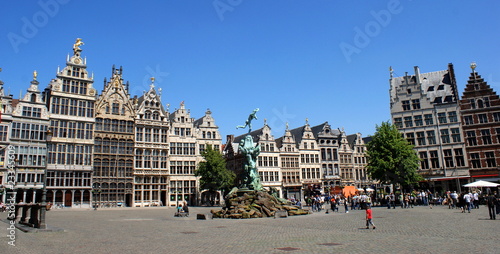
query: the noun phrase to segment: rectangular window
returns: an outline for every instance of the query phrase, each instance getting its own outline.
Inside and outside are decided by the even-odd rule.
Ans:
[[[443,124],[447,123],[446,114],[445,112],[441,112],[443,113],[438,113],[438,120],[440,124]]]
[[[432,129],[431,131],[427,131],[427,138],[429,145],[431,145],[436,144],[436,140],[435,133]]]
[[[467,131],[466,134],[467,144],[470,146],[477,146],[477,141],[475,131]]]
[[[447,150],[443,150],[444,156],[446,167],[451,168],[449,167],[454,167],[453,158],[452,150],[450,149],[445,149]]]
[[[422,117],[421,115],[416,115],[415,117],[414,115],[415,126],[423,126],[423,122]]]
[[[500,143],[500,128],[496,128],[495,131],[496,131],[497,143],[496,141],[497,144]]]
[[[461,140],[459,128],[454,128],[450,129],[451,131],[452,139],[454,143],[462,142],[461,141]]]
[[[457,148],[459,149],[454,149],[455,155],[456,166],[458,167],[462,167],[465,166],[464,155],[463,157],[463,152],[462,148]]]
[[[111,109],[111,113],[114,115],[118,115],[120,112],[120,104],[118,103],[113,103],[113,107]]]
[[[429,154],[430,152],[431,167],[434,168],[438,168],[440,167],[439,163],[438,152],[436,151],[430,151]]]
[[[416,99],[412,100],[412,106],[414,110],[419,109],[420,109],[420,101],[419,99]]]
[[[474,124],[473,117],[474,116],[469,115],[468,116],[464,116],[464,119],[465,125],[470,125]]]
[[[414,133],[406,133],[406,138],[411,145],[415,145],[415,140]]]
[[[410,116],[406,117],[404,117],[405,125],[405,127],[413,127],[413,124],[412,117]]]
[[[493,114],[492,112],[493,121],[496,122],[500,122],[500,112],[494,112]]]
[[[454,123],[459,121],[458,120],[457,113],[454,111],[450,112],[448,112],[448,118],[450,123]]]
[[[450,138],[448,129],[444,129],[440,131],[441,135],[441,139],[443,144],[450,143]]]
[[[142,142],[143,140],[143,129],[145,129],[141,127],[137,127],[136,130],[136,141]]]
[[[483,129],[482,131],[481,129],[481,133],[483,144],[483,145],[487,145],[492,144],[491,136],[490,134],[490,130],[488,129]]]
[[[417,143],[419,146],[423,146],[426,145],[425,138],[425,133],[423,132],[418,132],[416,133],[417,135]]]
[[[7,140],[8,130],[8,126],[4,125],[0,125],[0,141],[5,141]]]
[[[402,118],[394,118],[394,123],[396,127],[397,128],[399,129],[404,127],[403,126]]]
[[[421,168],[424,169],[429,169],[429,163],[427,155],[427,152],[423,151],[425,152],[419,152],[419,156],[421,160]]]
[[[406,101],[402,101],[403,110],[406,111],[411,110],[410,105],[410,101],[408,100],[404,100]]]
[[[487,167],[496,167],[496,162],[494,152],[485,152],[486,162]]]
[[[152,141],[151,136],[152,138],[151,129],[149,128],[144,128],[145,133],[144,137],[144,141],[146,142],[150,142]]]
[[[425,124],[428,125],[433,125],[433,118],[432,114],[425,114],[424,116],[425,120]]]
[[[490,107],[490,102],[488,97],[484,97],[483,100],[484,98],[484,106],[486,107]]]
[[[469,99],[469,102],[471,106],[471,109],[475,109],[476,107],[475,99]]]
[[[485,114],[478,114],[478,117],[479,123],[488,123],[487,115]]]
[[[480,157],[479,153],[470,153],[471,159],[472,168],[481,168]]]

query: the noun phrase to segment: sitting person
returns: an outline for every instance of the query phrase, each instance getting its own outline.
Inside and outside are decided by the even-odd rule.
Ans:
[[[184,205],[183,205],[182,209],[185,213],[189,214],[189,209],[186,201],[184,201]]]

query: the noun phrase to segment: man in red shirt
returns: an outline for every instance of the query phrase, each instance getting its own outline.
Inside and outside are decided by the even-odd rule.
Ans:
[[[373,227],[373,229],[377,229],[376,228],[372,221],[372,211],[370,206],[368,204],[366,207],[366,229],[370,229],[369,228],[370,223]]]

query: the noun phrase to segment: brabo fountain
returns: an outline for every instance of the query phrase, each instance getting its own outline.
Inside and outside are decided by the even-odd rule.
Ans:
[[[250,218],[275,217],[285,217],[291,215],[299,215],[308,214],[309,212],[298,207],[291,205],[289,201],[278,197],[278,193],[272,189],[268,191],[262,186],[258,172],[256,161],[260,152],[260,145],[255,145],[251,134],[252,128],[252,120],[257,119],[256,113],[260,110],[257,107],[249,116],[244,125],[237,126],[236,128],[248,128],[248,133],[240,142],[238,149],[245,159],[243,169],[243,173],[241,177],[242,183],[239,187],[234,187],[231,191],[225,198],[225,206],[220,210],[212,210],[213,218]]]

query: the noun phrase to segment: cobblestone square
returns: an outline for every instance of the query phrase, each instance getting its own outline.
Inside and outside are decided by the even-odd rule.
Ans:
[[[191,207],[190,217],[180,218],[174,217],[175,210],[166,208],[124,208],[92,210],[86,209],[58,209],[47,212],[47,221],[49,226],[63,228],[65,232],[26,233],[16,230],[15,246],[10,246],[5,213],[1,214],[1,230],[0,245],[1,253],[192,253],[455,253],[500,253],[499,234],[500,220],[489,220],[487,208],[483,206],[468,213],[461,213],[460,210],[439,206],[432,208],[426,207],[416,207],[411,209],[373,207],[375,230],[365,228],[365,210],[359,210],[327,214],[323,211],[309,215],[284,218],[272,218],[237,220],[226,219],[196,220],[196,213],[208,213],[211,208],[201,207]]]

